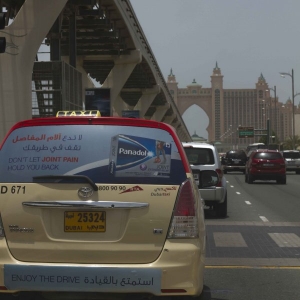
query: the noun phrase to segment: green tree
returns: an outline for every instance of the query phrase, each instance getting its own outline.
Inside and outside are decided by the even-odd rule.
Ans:
[[[267,142],[267,136],[261,136],[258,142],[260,143],[264,143],[266,146]]]
[[[280,144],[279,140],[275,132],[276,131],[271,131],[273,132],[269,135],[271,136],[270,141],[271,144]],[[268,144],[267,139],[267,135],[263,136],[261,136],[259,140],[260,143],[263,143],[267,145]]]
[[[289,150],[293,149],[293,138],[294,137],[290,136],[283,142],[283,146],[285,150]],[[296,150],[299,146],[300,148],[300,137],[297,135],[295,135],[294,138],[294,146]]]

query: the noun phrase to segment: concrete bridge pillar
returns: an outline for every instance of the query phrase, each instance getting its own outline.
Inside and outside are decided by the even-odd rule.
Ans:
[[[32,74],[35,57],[42,42],[66,4],[68,0],[26,0],[13,22],[2,31],[1,36],[5,36],[7,42],[6,53],[0,54],[0,141],[3,139],[9,129],[17,122],[32,117]]]
[[[156,85],[151,89],[146,89],[142,90],[142,95],[138,102],[134,108],[135,110],[139,110],[140,112],[140,116],[144,116],[151,105],[155,98],[161,91],[160,86]]]
[[[161,107],[157,107],[156,110],[151,119],[154,120],[158,121],[162,121],[163,118],[166,113],[170,107],[170,104],[169,103]]]
[[[124,108],[124,103],[120,95],[122,89],[135,67],[139,63],[141,63],[142,59],[142,53],[138,50],[133,50],[129,56],[122,55],[114,60],[115,65],[104,82],[101,88],[110,88],[111,104],[114,110],[114,115],[115,113],[119,116],[122,116],[122,111]]]

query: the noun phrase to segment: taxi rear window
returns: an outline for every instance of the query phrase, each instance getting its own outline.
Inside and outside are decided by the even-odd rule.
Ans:
[[[175,143],[172,137],[167,131],[162,129],[130,126],[102,125],[65,125],[24,127],[13,130],[6,140],[0,152],[0,158],[2,166],[0,173],[0,182],[35,182],[34,178],[52,175],[83,175],[95,182],[108,183],[133,183],[156,184],[179,184],[186,179],[186,173]]]

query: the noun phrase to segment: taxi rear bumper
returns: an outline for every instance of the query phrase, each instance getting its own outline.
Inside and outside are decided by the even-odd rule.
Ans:
[[[200,295],[203,288],[203,280],[205,253],[205,237],[203,236],[198,239],[180,240],[175,239],[166,241],[165,245],[160,255],[156,261],[143,264],[108,264],[92,264],[88,265],[74,264],[34,263],[17,261],[11,255],[7,246],[4,238],[0,240],[0,293],[36,292],[41,293],[61,293],[68,298],[70,293],[87,293],[86,299],[93,293],[135,293],[148,294],[157,296],[178,295]]]

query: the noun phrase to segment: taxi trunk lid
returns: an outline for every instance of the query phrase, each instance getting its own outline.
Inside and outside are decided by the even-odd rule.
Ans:
[[[12,197],[8,194],[7,204],[1,214],[8,245],[12,255],[20,261],[43,262],[96,263],[148,263],[154,261],[160,254],[165,242],[179,186],[164,186],[154,187],[150,185],[99,185],[99,190],[93,194],[91,198],[84,200],[78,196],[78,190],[83,186],[75,184],[71,189],[69,185],[61,184],[26,184],[20,188],[21,193]],[[7,185],[8,190],[13,189],[13,185]]]

